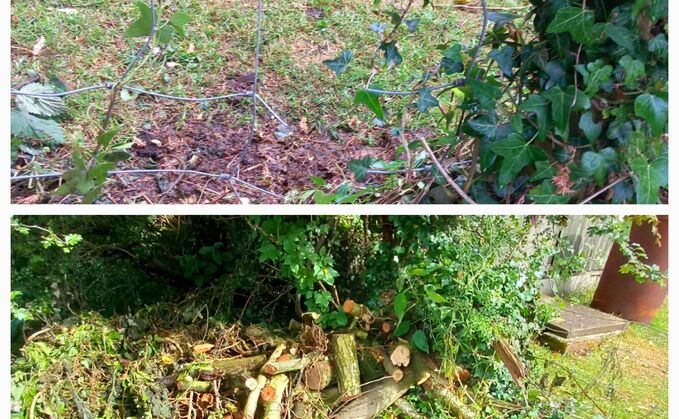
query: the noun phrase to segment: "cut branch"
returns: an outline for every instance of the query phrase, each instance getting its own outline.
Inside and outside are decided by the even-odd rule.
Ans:
[[[332,348],[335,360],[338,385],[343,400],[347,400],[361,393],[360,378],[360,374],[355,339],[353,334],[334,334],[332,337]]]

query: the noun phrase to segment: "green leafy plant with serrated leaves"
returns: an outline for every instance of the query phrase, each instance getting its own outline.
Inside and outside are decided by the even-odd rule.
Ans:
[[[443,161],[454,155],[471,158],[468,167],[451,169],[460,187],[479,203],[520,203],[557,204],[585,202],[654,204],[664,202],[668,185],[667,165],[668,153],[668,17],[666,0],[601,1],[531,0],[534,37],[517,29],[519,16],[488,11],[489,27],[477,59],[477,47],[464,48],[458,44],[442,47],[438,65],[416,79],[404,107],[399,108],[381,97],[390,95],[378,86],[356,90],[356,102],[388,126],[398,129],[403,113],[434,113],[440,119],[437,128],[457,140],[446,143],[435,137],[427,140]],[[398,34],[407,34],[409,27],[403,23],[413,4],[398,12],[387,12],[394,30],[386,34],[378,49],[384,53],[384,66],[393,67],[408,59],[398,52]],[[422,147],[421,141],[410,141],[408,153],[401,146],[397,154],[416,154]],[[351,168],[360,182],[367,167],[363,160]],[[413,168],[413,163],[406,158],[394,161],[403,169]],[[436,184],[448,186],[443,178],[436,177]],[[385,189],[394,188],[394,182],[385,182]]]

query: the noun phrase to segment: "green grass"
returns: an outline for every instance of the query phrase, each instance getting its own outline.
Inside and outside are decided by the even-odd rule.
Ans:
[[[621,335],[608,338],[594,350],[584,355],[556,354],[541,346],[534,344],[533,349],[539,366],[533,373],[535,380],[539,380],[545,372],[550,377],[557,375],[568,377],[562,386],[555,388],[553,394],[556,399],[564,400],[574,397],[578,403],[573,417],[590,418],[599,417],[622,418],[657,418],[668,417],[668,339],[666,333],[668,329],[668,305],[666,301],[651,325],[631,324],[628,330]],[[540,367],[544,361],[549,362],[545,368]]]
[[[353,91],[369,82],[373,71],[372,83],[391,89],[407,89],[412,80],[437,65],[440,59],[439,48],[458,42],[470,47],[475,45],[480,24],[480,12],[456,9],[452,0],[436,2],[437,9],[415,7],[408,17],[421,19],[419,31],[411,34],[403,26],[399,29],[398,44],[404,63],[391,70],[383,66],[381,54],[369,65],[381,38],[369,28],[374,22],[389,23],[389,17],[382,13],[392,7],[385,2],[379,7],[374,7],[371,1],[347,0],[310,0],[296,3],[266,1],[261,62],[261,93],[293,124],[305,116],[310,126],[333,129],[358,121],[366,132],[371,125],[372,118],[367,111],[353,104]],[[141,44],[142,38],[129,39],[122,35],[138,15],[134,2],[112,0],[71,2],[73,13],[64,12],[54,1],[17,0],[12,2],[12,83],[18,83],[36,74],[57,76],[72,88],[116,80]],[[256,11],[255,2],[173,0],[160,17],[166,18],[179,9],[191,16],[185,39],[175,38],[169,46],[146,58],[138,65],[128,83],[169,94],[200,96],[230,92],[228,79],[252,71],[255,43]],[[143,125],[160,123],[170,114],[187,115],[198,111],[197,106],[164,101],[160,103],[133,101],[119,102],[116,111],[116,123],[122,126],[119,143],[129,143]],[[107,92],[100,91],[68,98],[70,119],[64,123],[67,143],[91,143],[98,131],[107,107]],[[352,50],[354,57],[348,72],[338,78],[322,64],[323,60],[335,58],[344,49]],[[438,126],[438,120],[431,114],[420,114],[411,123],[415,126]],[[28,52],[42,35],[45,39],[45,48],[36,58]],[[514,0],[490,2],[492,4],[513,6],[524,3]],[[324,12],[320,19],[307,12],[312,9]],[[211,109],[225,109],[225,105],[214,105]],[[401,104],[402,99],[387,99]]]

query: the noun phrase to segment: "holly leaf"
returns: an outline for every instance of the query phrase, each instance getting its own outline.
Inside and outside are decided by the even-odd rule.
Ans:
[[[420,112],[426,112],[428,109],[439,106],[439,102],[437,98],[432,95],[432,88],[424,88],[419,91],[419,95],[420,99],[418,100],[417,107]]]
[[[634,110],[636,115],[646,120],[651,130],[651,134],[654,136],[658,136],[665,132],[668,120],[668,102],[660,97],[647,93],[639,95],[635,100],[634,105]]]
[[[422,351],[429,354],[429,349],[428,340],[426,336],[422,330],[418,329],[411,337],[410,341],[413,346]]]
[[[557,12],[554,19],[547,28],[547,33],[556,33],[569,32],[574,40],[579,43],[588,44],[592,42],[592,27],[594,24],[594,13],[590,10],[577,7],[562,7]]]
[[[322,63],[327,66],[331,70],[338,76],[346,72],[348,66],[354,53],[348,50],[344,50],[338,58],[331,60],[326,60]]]
[[[545,179],[542,184],[531,189],[527,194],[528,198],[538,204],[567,204],[570,200],[570,196],[558,195],[556,192],[556,188],[550,179]]]
[[[148,5],[138,0],[135,4],[138,9],[140,13],[140,17],[128,28],[124,35],[126,37],[134,38],[135,37],[144,37],[148,36],[151,32],[153,24],[153,21],[151,9]]]
[[[357,104],[363,104],[371,111],[381,120],[385,119],[384,113],[380,103],[378,95],[375,94],[362,89],[361,89],[356,92],[354,103]]]

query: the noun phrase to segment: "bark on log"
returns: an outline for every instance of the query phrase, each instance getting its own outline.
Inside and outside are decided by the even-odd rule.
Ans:
[[[371,312],[365,305],[359,304],[352,300],[348,298],[343,305],[343,309],[344,313],[350,316],[364,318],[362,317],[366,315],[371,316]]]
[[[177,379],[176,384],[178,390],[183,391],[192,391],[200,393],[207,393],[212,392],[212,381],[205,381],[193,380],[188,376],[184,376],[183,378]]]
[[[247,398],[243,414],[243,419],[254,419],[258,403],[260,397],[261,391],[265,386],[267,381],[266,376],[260,375],[257,380],[257,384],[255,388],[250,393]]]
[[[503,363],[510,373],[514,382],[519,388],[523,389],[524,385],[523,380],[526,375],[525,367],[523,363],[519,358],[512,350],[507,342],[503,339],[499,339],[493,342],[493,347]]]
[[[397,366],[407,367],[410,363],[410,349],[408,345],[404,343],[400,343],[392,348],[390,355],[390,359],[393,364]]]
[[[424,388],[434,394],[437,398],[441,400],[451,413],[456,415],[461,418],[468,419],[474,419],[476,415],[464,402],[454,390],[454,385],[434,371],[428,368],[428,360],[424,354],[418,351],[414,351],[413,356],[413,368],[416,370],[423,370],[427,372],[419,377],[424,380],[420,382]]]
[[[313,363],[305,369],[302,378],[307,389],[314,391],[323,391],[331,382],[334,377],[332,364],[328,360],[320,359]]]
[[[213,365],[217,368],[221,370],[226,374],[230,375],[234,375],[259,369],[265,363],[267,359],[265,355],[258,355],[250,357],[244,358],[218,359],[213,361]]]
[[[334,334],[332,337],[332,347],[335,360],[338,386],[342,395],[342,399],[347,400],[361,393],[360,382],[360,373],[358,363],[355,339],[353,334]]]
[[[298,371],[303,369],[308,366],[317,355],[305,355],[301,358],[295,358],[281,361],[269,362],[263,366],[261,372],[270,375],[285,373],[293,371]]]
[[[335,419],[371,419],[390,406],[407,392],[409,388],[421,378],[411,369],[404,371],[404,376],[401,381],[385,380],[367,385],[363,393],[350,402],[333,417]]]
[[[282,404],[283,396],[288,384],[288,377],[284,374],[279,374],[274,376],[273,376],[268,386],[271,386],[275,391],[275,395],[272,401],[264,403],[264,410],[263,419],[280,419],[282,416]]]

